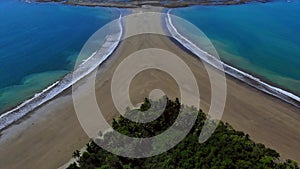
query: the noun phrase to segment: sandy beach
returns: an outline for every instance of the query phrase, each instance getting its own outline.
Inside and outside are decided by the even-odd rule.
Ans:
[[[37,168],[42,169],[55,168],[59,167],[68,162],[72,155],[73,151],[81,149],[89,140],[88,136],[84,133],[77,119],[72,100],[71,89],[68,90],[34,111],[18,123],[3,131],[0,140],[0,168],[11,169],[19,168],[26,169],[32,169]],[[262,143],[269,147],[278,151],[283,159],[290,158],[300,163],[300,109],[248,86],[241,82],[228,76],[227,79],[227,97],[225,110],[222,120],[230,123],[235,129],[240,130],[250,135],[251,138],[258,143]],[[201,61],[196,57],[171,41],[169,37],[147,34],[132,37],[122,41],[120,45],[110,58],[102,64],[98,70],[96,82],[96,95],[101,109],[108,122],[119,115],[113,103],[110,90],[112,76],[119,63],[129,55],[134,52],[142,49],[151,48],[159,48],[171,51],[185,61],[195,75],[201,95],[201,108],[208,113],[211,96],[211,87],[207,73]],[[173,78],[164,72],[151,69],[138,74],[131,83],[130,88],[130,97],[133,103],[137,103],[142,102],[145,97],[148,97],[150,91],[158,88],[162,90],[171,98],[179,97],[178,86]],[[159,17],[143,18],[137,18],[125,21],[125,29],[127,34],[131,34],[131,31],[138,31],[147,29],[151,29],[160,32],[164,31]],[[162,8],[154,8],[144,9],[138,8],[133,10],[136,12],[158,11]],[[78,83],[85,84],[85,78]]]

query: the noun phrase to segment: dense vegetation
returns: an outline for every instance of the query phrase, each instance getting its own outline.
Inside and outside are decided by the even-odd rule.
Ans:
[[[257,169],[267,168],[274,169],[298,169],[297,163],[289,159],[282,163],[279,159],[279,154],[275,151],[266,147],[262,144],[258,144],[249,139],[249,135],[247,135],[242,132],[234,130],[229,124],[220,122],[217,129],[209,139],[204,143],[200,144],[198,138],[202,127],[206,119],[206,115],[200,110],[198,113],[196,122],[189,134],[177,145],[168,151],[159,155],[147,158],[126,158],[112,154],[101,148],[93,141],[87,144],[86,152],[80,154],[79,150],[73,153],[73,157],[77,159],[77,163],[72,164],[67,168],[72,169],[84,168],[85,169],[127,168],[126,169],[134,168],[138,169],[151,168],[164,168],[168,169],[177,168],[190,169],[194,168],[207,169],[211,168],[216,169]],[[148,137],[156,135],[164,131],[171,126],[177,117],[180,109],[187,114],[195,110],[195,108],[181,105],[177,98],[175,102],[166,98],[166,107],[160,117],[149,123],[135,123],[121,116],[118,120],[114,120],[112,127],[119,132],[129,136],[140,137]],[[164,107],[162,101],[153,102],[145,99],[144,103],[139,110],[128,110],[125,115],[136,116],[140,115],[151,107],[154,107],[149,114],[157,112]],[[105,140],[110,140],[110,134],[106,133],[103,138]]]

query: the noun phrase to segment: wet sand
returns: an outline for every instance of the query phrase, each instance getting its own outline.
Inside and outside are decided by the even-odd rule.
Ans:
[[[0,139],[0,167],[5,169],[16,168],[30,169],[35,168],[56,168],[67,162],[71,158],[73,150],[80,149],[87,143],[89,139],[80,126],[75,113],[70,89],[51,101],[34,111],[27,117],[4,131]],[[230,123],[235,129],[240,130],[250,135],[253,140],[276,150],[281,154],[282,158],[290,158],[300,162],[300,110],[293,106],[261,92],[231,77],[227,77],[227,97],[225,111],[222,119]],[[113,104],[110,91],[111,79],[114,71],[121,61],[127,56],[136,51],[147,48],[161,48],[172,52],[185,61],[195,75],[200,90],[201,100],[201,108],[206,112],[208,112],[211,96],[210,92],[211,88],[207,73],[201,61],[179,46],[174,43],[167,37],[147,34],[149,35],[140,35],[124,40],[108,60],[99,67],[96,82],[96,96],[102,112],[106,119],[110,121],[119,115]],[[135,77],[131,83],[130,88],[130,97],[133,103],[138,103],[143,101],[144,97],[148,97],[150,91],[158,88],[162,90],[171,98],[179,97],[178,86],[173,78],[164,72],[152,69],[142,72]],[[138,17],[132,20],[125,20],[126,33],[130,35],[130,31],[136,31],[148,29],[154,29],[157,31],[163,31],[159,17],[141,18]],[[148,9],[135,9],[135,12],[161,10],[158,8],[150,8]],[[85,78],[78,83],[85,84]]]

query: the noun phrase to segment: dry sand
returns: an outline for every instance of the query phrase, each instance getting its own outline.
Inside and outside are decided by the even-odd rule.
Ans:
[[[4,131],[0,139],[0,168],[7,169],[14,168],[31,169],[56,168],[67,162],[71,157],[73,151],[81,148],[87,143],[89,139],[81,128],[74,112],[70,90],[68,90],[56,98],[36,110],[18,124],[12,126]],[[248,133],[253,140],[257,142],[262,143],[278,151],[283,158],[290,158],[300,162],[300,110],[271,96],[267,95],[228,76],[227,81],[228,92],[225,110],[222,119],[230,123],[234,128]],[[102,111],[108,121],[119,115],[113,104],[110,91],[111,78],[114,71],[118,64],[131,53],[146,48],[161,48],[172,52],[181,57],[187,64],[195,75],[200,90],[201,98],[201,108],[207,112],[210,104],[210,85],[207,73],[201,61],[175,44],[166,37],[154,35],[140,35],[128,39],[122,42],[118,48],[108,60],[99,68],[96,83],[96,96]],[[179,96],[178,86],[172,77],[161,71],[157,70],[147,70],[137,75],[132,82],[130,86],[130,96],[133,103],[138,103],[148,96],[150,91],[157,88],[162,89],[169,97],[174,98]],[[160,18],[156,17],[150,18],[139,18],[125,22],[127,33],[133,30],[152,29],[162,31]],[[135,11],[139,13],[143,9],[136,9]],[[84,79],[79,83],[85,83]]]

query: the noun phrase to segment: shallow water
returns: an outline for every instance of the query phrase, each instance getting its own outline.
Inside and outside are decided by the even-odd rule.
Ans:
[[[300,1],[282,2],[262,3],[255,3],[243,5],[227,6],[196,6],[185,8],[172,9],[171,13],[188,20],[202,30],[212,42],[217,50],[222,61],[247,72],[262,79],[267,82],[291,92],[299,96],[300,94],[300,31]]]
[[[32,97],[36,93],[40,92],[61,78],[73,69],[77,57],[83,45],[94,32],[110,21],[118,18],[120,14],[118,10],[111,8],[102,8],[98,7],[94,8],[86,7],[70,6],[53,3],[27,3],[16,0],[2,0],[0,3],[0,64],[0,113],[13,107],[27,99]]]

